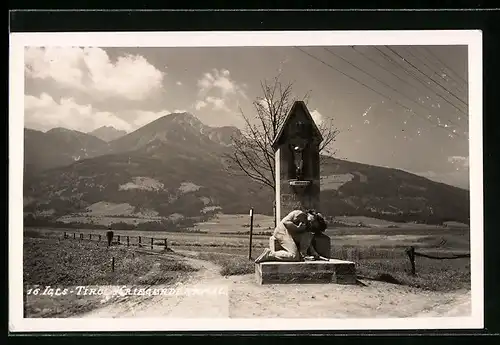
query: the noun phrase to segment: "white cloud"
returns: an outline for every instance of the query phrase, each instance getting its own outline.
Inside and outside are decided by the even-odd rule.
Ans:
[[[216,110],[220,110],[224,111],[229,112],[231,111],[222,98],[213,97],[209,96],[204,100],[208,103],[213,105],[213,109]]]
[[[232,112],[232,109],[239,106],[239,101],[238,96],[248,99],[245,90],[247,88],[246,84],[239,84],[235,81],[231,79],[231,74],[229,70],[225,69],[214,69],[210,72],[207,72],[203,74],[201,79],[198,80],[197,84],[199,88],[198,98],[193,106],[196,110],[200,110],[204,108],[209,107],[215,111]]]
[[[55,100],[48,94],[43,93],[38,97],[27,95],[25,97],[25,123],[27,127],[44,131],[48,130],[55,127],[63,127],[84,132],[88,132],[105,125],[114,127],[117,129],[129,131],[132,129],[131,125],[110,112],[106,112],[95,109],[90,105],[83,105],[76,103],[74,99],[68,98],[62,98],[59,102]]]
[[[312,111],[311,114],[312,117],[317,126],[320,126],[322,123],[324,119],[323,115],[316,109]]]
[[[143,126],[158,119],[158,118],[162,117],[171,113],[169,110],[162,110],[157,112],[151,111],[137,111],[136,114],[136,118],[133,122],[133,123],[137,129],[138,128]]]
[[[183,85],[181,81],[177,81],[176,84],[176,85],[181,86]]]
[[[202,100],[198,100],[195,104],[195,106],[194,104],[196,110],[199,110],[207,106],[207,103],[206,102]]]
[[[100,48],[56,47],[28,47],[25,51],[25,69],[27,76],[37,79],[51,80],[64,87],[78,90],[99,98],[110,98],[117,97],[136,101],[146,99],[153,94],[161,90],[164,74],[151,64],[142,55],[130,55],[120,56],[114,63],[110,59],[106,51]]]
[[[230,94],[238,94],[246,98],[246,94],[241,86],[233,80],[231,79],[230,72],[226,69],[216,70],[218,69],[214,69],[210,72],[204,73],[202,78],[197,83],[200,89],[200,93],[205,93],[213,89],[221,91],[223,96]]]

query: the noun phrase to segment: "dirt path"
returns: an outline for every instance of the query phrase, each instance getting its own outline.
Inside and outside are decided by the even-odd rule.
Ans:
[[[127,296],[102,308],[93,311],[83,316],[101,318],[132,317],[213,318],[271,318],[275,317],[290,318],[355,318],[463,316],[470,314],[470,291],[458,291],[447,293],[432,292],[375,281],[362,281],[365,285],[353,286],[326,284],[302,285],[298,284],[282,285],[256,285],[253,275],[222,277],[219,273],[219,267],[209,262],[185,256],[184,261],[200,269],[190,279],[175,285],[176,295],[160,296]]]
[[[173,285],[158,285],[151,288],[169,290],[165,296],[126,296],[113,303],[84,315],[82,317],[100,318],[135,317],[150,318],[161,317],[184,318],[209,318],[220,317],[225,318],[229,317],[228,280],[223,278],[219,273],[219,267],[209,262],[187,257],[182,260],[198,269],[187,281],[177,283]],[[172,255],[166,254],[167,257]]]

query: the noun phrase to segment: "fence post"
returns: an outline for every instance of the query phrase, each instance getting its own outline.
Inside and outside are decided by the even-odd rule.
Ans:
[[[166,251],[168,247],[167,246],[167,240],[165,237],[164,242],[164,246]]]
[[[108,230],[106,233],[107,239],[107,243],[108,247],[111,246],[114,235],[113,231],[112,230]]]
[[[141,247],[141,236],[139,236],[138,239],[138,246]]]
[[[76,239],[76,233],[72,234],[74,235],[73,238]]]
[[[127,236],[127,246],[129,246],[129,236]]]
[[[406,252],[409,258],[411,265],[411,274],[414,275],[416,274],[415,261],[415,248],[412,246],[408,248],[407,247]]]
[[[100,243],[101,240],[101,236],[100,233],[98,237]]]
[[[115,268],[115,259],[116,258],[112,257],[112,272],[114,272]]]
[[[253,225],[253,208],[251,208],[250,211],[250,222],[249,239],[249,250],[248,259],[251,260],[252,258],[251,253],[252,255],[252,243]]]
[[[151,249],[153,249],[154,240],[155,239],[151,238]]]
[[[68,237],[67,236],[66,232],[64,232],[64,238]]]
[[[80,239],[83,240],[83,233],[80,233]]]
[[[92,234],[89,234],[89,240],[92,240]]]
[[[117,235],[117,241],[119,245],[120,243],[120,235]]]

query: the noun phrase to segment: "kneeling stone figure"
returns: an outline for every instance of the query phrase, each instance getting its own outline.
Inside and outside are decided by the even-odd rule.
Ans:
[[[270,245],[254,262],[259,263],[269,261],[289,261],[318,260],[329,261],[329,259],[319,255],[312,244],[315,233],[322,233],[326,228],[326,223],[321,215],[313,211],[304,212],[300,210],[294,210],[282,219],[277,225],[272,236],[270,238]]]

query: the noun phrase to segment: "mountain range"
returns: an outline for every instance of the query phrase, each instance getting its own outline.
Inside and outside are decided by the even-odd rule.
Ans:
[[[236,127],[208,127],[190,113],[174,113],[160,118],[128,134],[106,127],[87,133],[58,128],[45,133],[25,128],[24,210],[27,215],[55,220],[74,215],[80,215],[79,221],[98,214],[116,218],[157,219],[194,219],[220,211],[228,214],[247,213],[252,206],[257,213],[272,214],[274,195],[270,188],[261,186],[247,178],[230,174],[226,170],[223,155],[231,151],[232,137],[242,135]],[[324,156],[321,167],[321,211],[328,216],[361,215],[397,221],[412,221],[438,223],[451,220],[468,223],[469,213],[469,191],[428,180],[416,175],[395,169],[378,167]]]

